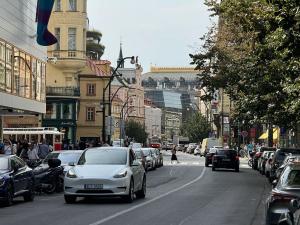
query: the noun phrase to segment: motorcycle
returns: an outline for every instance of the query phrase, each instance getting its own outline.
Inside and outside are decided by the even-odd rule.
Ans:
[[[64,177],[63,170],[64,170],[59,159],[49,159],[48,161],[48,165],[46,164],[42,164],[39,166],[33,169],[33,170],[35,177],[35,191],[40,193],[43,192],[49,194],[51,194],[55,192],[59,192],[63,191],[63,183]]]

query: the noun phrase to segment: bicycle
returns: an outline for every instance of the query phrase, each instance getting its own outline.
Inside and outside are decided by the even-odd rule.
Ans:
[[[250,158],[248,161],[248,166],[252,168],[253,164],[253,158]]]

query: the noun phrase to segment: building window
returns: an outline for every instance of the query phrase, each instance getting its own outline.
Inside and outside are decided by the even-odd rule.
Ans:
[[[55,46],[55,50],[60,50],[60,28],[55,28],[55,37],[57,38],[57,42]]]
[[[46,107],[46,113],[45,118],[48,119],[56,119],[57,115],[56,117],[57,108],[56,103],[51,103],[53,104],[47,104]]]
[[[56,0],[55,3],[55,11],[61,11],[61,0]]]
[[[69,28],[68,31],[68,50],[76,50],[76,28]]]
[[[5,68],[5,43],[0,41],[0,91],[5,91],[6,87],[6,86],[5,82],[6,84]]]
[[[69,0],[69,11],[77,11],[77,0]]]
[[[83,12],[87,12],[87,0],[83,0]]]
[[[62,102],[61,107],[61,118],[64,119],[72,119],[72,114],[73,116],[72,110],[73,112],[73,107],[72,103],[63,104]]]
[[[89,121],[95,121],[95,107],[87,107],[86,110],[86,120]]]
[[[87,95],[90,96],[95,96],[96,94],[96,84],[87,84]]]

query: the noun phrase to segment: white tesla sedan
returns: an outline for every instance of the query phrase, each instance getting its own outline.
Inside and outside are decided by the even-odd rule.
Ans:
[[[146,173],[141,163],[137,160],[135,160],[135,155],[131,149],[122,147],[100,147],[98,148],[91,148],[84,151],[81,156],[77,164],[78,165],[70,164],[74,166],[66,173],[64,181],[64,195],[66,203],[74,203],[77,197],[107,196],[112,197],[119,196],[128,202],[132,202],[134,198],[134,194],[139,198],[144,198],[146,194]]]

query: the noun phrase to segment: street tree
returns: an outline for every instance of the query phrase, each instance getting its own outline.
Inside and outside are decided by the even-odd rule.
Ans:
[[[126,134],[130,139],[134,139],[136,142],[141,143],[146,143],[148,135],[145,130],[145,127],[138,122],[135,121],[131,119],[127,121],[126,120],[125,129]]]
[[[197,143],[208,137],[210,129],[210,126],[206,119],[202,114],[197,112],[191,117],[182,125],[181,130],[183,136],[187,136],[191,142]]]

